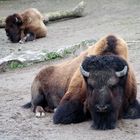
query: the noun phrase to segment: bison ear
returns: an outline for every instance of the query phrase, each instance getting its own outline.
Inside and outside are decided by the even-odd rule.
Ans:
[[[23,24],[22,17],[18,14],[13,14],[13,16],[15,19],[15,23],[20,26]]]

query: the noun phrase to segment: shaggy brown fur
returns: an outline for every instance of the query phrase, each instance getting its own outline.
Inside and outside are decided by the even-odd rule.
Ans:
[[[43,22],[43,17],[41,13],[36,9],[35,8],[31,8],[26,10],[21,13],[16,13],[12,15],[9,15],[6,19],[6,25],[5,27],[6,33],[9,38],[12,42],[18,42],[20,41],[21,43],[25,41],[31,41],[37,38],[45,37],[47,33],[47,30],[45,24]]]
[[[63,106],[63,104],[67,104],[68,102],[75,107],[79,105],[77,104],[82,104],[82,108],[83,108],[86,97],[86,91],[87,91],[85,82],[82,75],[81,74],[79,67],[85,56],[93,55],[97,55],[114,54],[121,57],[127,61],[128,63],[128,48],[126,42],[122,39],[118,37],[113,35],[109,35],[102,38],[93,46],[89,47],[86,51],[82,52],[79,56],[70,61],[59,64],[55,66],[46,67],[40,71],[34,80],[32,86],[31,94],[32,96],[32,101],[31,99],[33,109],[36,113],[40,112],[36,109],[39,106],[41,106],[45,112],[48,108],[52,109],[56,108],[58,105],[59,110],[59,106]],[[137,89],[136,80],[132,69],[129,65],[129,71],[128,76],[125,93],[125,97],[124,106],[126,106],[126,108],[132,103],[136,100]],[[54,115],[54,123],[62,123],[64,122],[55,121],[55,118],[57,118],[57,114],[61,114],[65,114],[64,110],[60,110],[60,112],[58,111]],[[83,118],[77,118],[80,120],[76,121],[71,121],[73,120],[68,121],[68,123],[75,122],[79,122],[85,119]],[[80,109],[79,111],[79,117],[80,115]],[[78,101],[79,103],[74,103],[76,102]],[[41,112],[39,116],[41,117]]]
[[[123,39],[111,36],[108,36],[101,39],[92,47],[87,50],[89,56],[92,55],[103,55],[108,54],[108,55],[112,54],[116,54],[116,55],[121,57],[127,61],[128,61],[128,48],[126,43]],[[85,95],[86,91],[85,86],[86,88],[84,80],[80,72],[79,66],[78,68],[75,73],[74,73],[68,88],[67,92],[66,92],[64,97],[62,98],[61,103],[65,102],[65,100],[76,99],[76,98],[81,100],[83,102],[85,99]],[[130,69],[128,74],[128,78],[126,86],[126,105],[129,102],[134,102],[132,101],[136,98],[137,88],[136,81],[133,70],[132,69],[130,65]],[[111,50],[107,49],[111,46],[108,46],[109,41],[110,42],[114,42],[116,39],[116,47],[113,49]],[[82,96],[79,96],[80,95]]]

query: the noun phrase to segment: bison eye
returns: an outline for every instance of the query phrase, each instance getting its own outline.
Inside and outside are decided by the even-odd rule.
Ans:
[[[14,28],[14,26],[12,25],[10,25],[10,28]]]
[[[117,87],[117,85],[111,85],[110,88],[112,90],[116,89]]]
[[[94,86],[92,85],[88,85],[88,86],[90,90],[94,90]]]

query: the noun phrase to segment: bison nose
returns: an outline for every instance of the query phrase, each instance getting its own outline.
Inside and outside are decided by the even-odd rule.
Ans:
[[[107,112],[109,108],[109,106],[107,105],[96,105],[96,111],[99,112]]]

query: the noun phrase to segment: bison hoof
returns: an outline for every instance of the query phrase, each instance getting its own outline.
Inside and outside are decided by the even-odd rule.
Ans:
[[[26,42],[22,40],[19,41],[20,44],[24,44]]]
[[[36,112],[35,116],[38,118],[40,118],[45,117],[45,113],[43,112]]]
[[[45,113],[44,109],[40,106],[37,106],[35,111],[35,115],[38,119],[39,118],[45,117]]]
[[[54,112],[58,111],[57,110],[57,108],[54,108]]]

